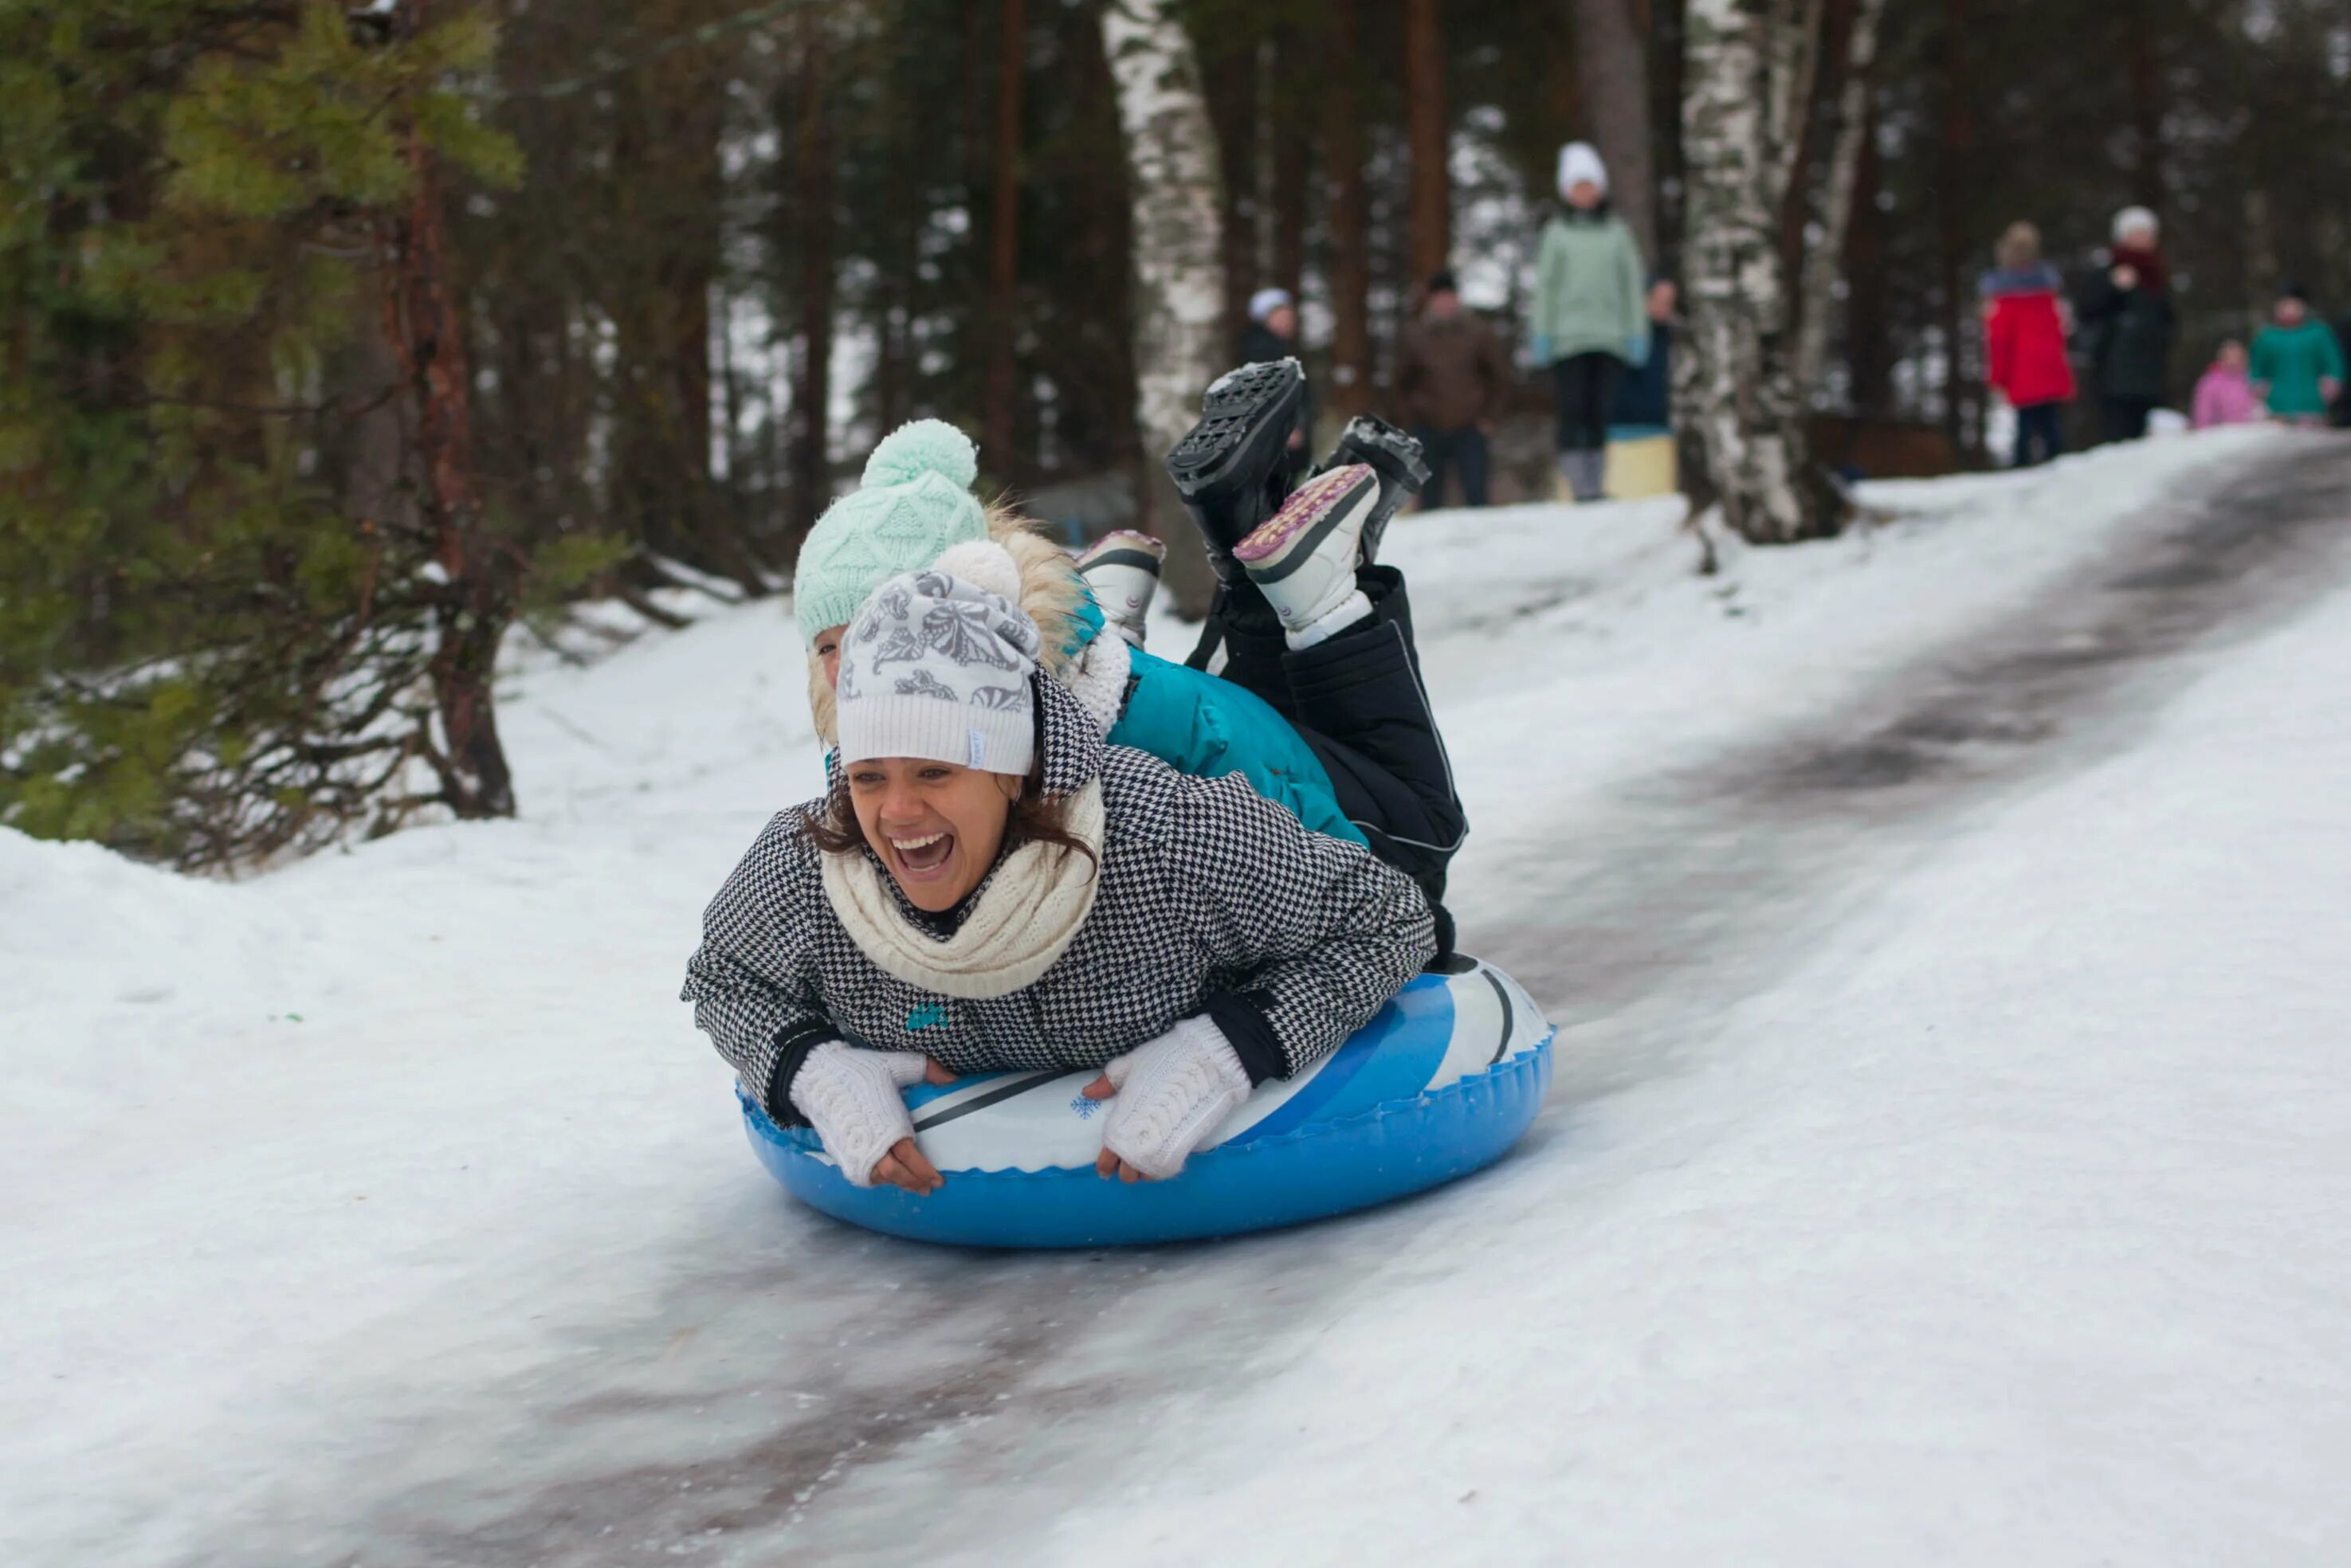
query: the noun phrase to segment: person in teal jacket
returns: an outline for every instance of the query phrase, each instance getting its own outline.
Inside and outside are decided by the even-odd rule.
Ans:
[[[820,737],[830,747],[835,735],[833,681],[841,639],[854,613],[881,582],[900,572],[925,568],[951,545],[992,538],[1012,555],[1023,579],[1020,607],[1045,634],[1045,670],[1077,696],[1114,744],[1146,751],[1189,775],[1209,778],[1240,772],[1260,796],[1285,808],[1313,831],[1359,843],[1368,841],[1342,809],[1324,764],[1274,707],[1242,686],[1155,656],[1104,631],[1105,615],[1070,557],[1010,508],[984,507],[968,490],[977,472],[977,452],[967,436],[943,422],[925,419],[885,437],[868,459],[862,486],[830,507],[804,543],[795,570],[794,612],[809,654],[809,697]]]
[[[1536,288],[1529,326],[1533,362],[1549,368],[1554,380],[1560,472],[1577,502],[1602,499],[1608,417],[1617,380],[1627,366],[1646,361],[1649,334],[1646,268],[1633,233],[1607,206],[1607,171],[1595,148],[1577,141],[1562,149],[1557,178],[1562,206],[1546,222],[1538,249]]]
[[[2287,286],[2273,309],[2273,323],[2254,338],[2249,376],[2271,416],[2296,425],[2323,424],[2326,410],[2341,389],[2346,371],[2342,350],[2332,329],[2310,314],[2306,294],[2299,286]]]

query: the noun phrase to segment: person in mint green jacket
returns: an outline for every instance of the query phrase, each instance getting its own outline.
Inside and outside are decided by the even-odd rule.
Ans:
[[[2291,284],[2281,295],[2273,309],[2273,324],[2262,331],[2253,341],[2249,376],[2272,417],[2294,424],[2315,425],[2323,423],[2326,409],[2342,387],[2346,368],[2341,350],[2331,329],[2310,315],[2305,291]]]
[[[1647,358],[1649,326],[1646,308],[1646,268],[1631,229],[1608,208],[1606,166],[1590,143],[1573,142],[1561,150],[1557,183],[1563,205],[1544,225],[1538,252],[1536,287],[1530,325],[1533,362],[1550,368],[1555,389],[1560,471],[1577,502],[1602,499],[1608,417],[1617,381],[1628,364],[1636,365]]]
[[[872,591],[890,576],[927,568],[954,544],[992,538],[1012,556],[1022,581],[1019,607],[1044,633],[1041,666],[1107,728],[1109,743],[1148,751],[1186,773],[1204,778],[1240,772],[1260,796],[1286,809],[1314,831],[1360,843],[1369,841],[1342,807],[1328,770],[1291,725],[1265,700],[1235,683],[1155,657],[1104,632],[1105,614],[1068,554],[1008,507],[985,505],[969,490],[977,472],[977,448],[964,434],[938,420],[919,420],[885,436],[867,460],[862,487],[831,505],[802,545],[795,568],[794,614],[808,656],[809,700],[818,736],[830,749],[835,739],[834,672],[846,627]]]

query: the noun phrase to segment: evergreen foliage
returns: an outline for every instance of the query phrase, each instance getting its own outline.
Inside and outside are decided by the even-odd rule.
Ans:
[[[180,0],[15,5],[0,15],[0,290],[10,329],[0,350],[0,822],[38,834],[83,837],[189,864],[224,864],[318,842],[353,825],[380,830],[434,797],[423,756],[439,541],[398,516],[352,508],[337,480],[349,430],[398,399],[396,382],[338,374],[338,359],[381,316],[379,219],[412,194],[412,144],[480,180],[514,181],[517,153],[449,84],[487,64],[495,34],[480,12],[460,9],[408,39],[381,39],[329,5],[225,6]],[[554,560],[557,580],[595,561],[575,549]]]
[[[434,812],[511,810],[487,676],[506,626],[594,591],[664,617],[681,584],[733,597],[778,586],[807,526],[887,428],[925,414],[1011,434],[981,453],[986,485],[1032,493],[1068,481],[1090,510],[1150,466],[1135,422],[1134,205],[1098,0],[15,0],[0,17],[0,824],[203,865],[241,862]],[[2073,282],[2092,276],[2113,210],[2140,201],[2160,212],[2182,325],[2179,387],[2221,333],[2249,328],[2280,280],[2304,282],[2329,319],[2351,307],[2351,248],[2336,193],[2351,183],[2351,26],[2341,0],[1946,0],[1886,7],[1834,308],[1797,323],[1826,333],[1823,373],[1795,389],[1804,411],[1942,426],[1967,453],[1982,424],[1973,282],[2001,227],[2032,219]],[[1298,288],[1324,408],[1385,406],[1393,343],[1414,302],[1410,134],[1433,82],[1452,135],[1452,261],[1508,328],[1562,140],[1598,134],[1588,66],[1647,75],[1661,265],[1691,269],[1682,129],[1691,0],[1622,0],[1632,38],[1590,26],[1596,1],[1182,0],[1217,140],[1226,334],[1256,287]],[[1408,15],[1440,18],[1443,71],[1407,71]],[[1792,258],[1834,236],[1827,212],[1794,210],[1781,229]],[[1012,68],[1025,84],[1008,149],[997,114]],[[1002,211],[1015,222],[1013,279],[991,267]],[[1857,0],[1824,0],[1792,13],[1851,17]],[[1012,408],[989,390],[1010,343]]]

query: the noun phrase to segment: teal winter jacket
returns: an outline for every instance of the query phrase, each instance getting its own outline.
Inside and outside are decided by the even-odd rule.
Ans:
[[[1646,302],[1647,280],[1638,245],[1626,224],[1611,213],[1562,210],[1546,223],[1538,249],[1536,289],[1526,329],[1552,361],[1603,350],[1633,363],[1645,359],[1648,328]]]
[[[1108,743],[1149,752],[1187,775],[1205,778],[1240,772],[1260,796],[1287,809],[1313,831],[1361,844],[1367,839],[1341,810],[1327,770],[1294,728],[1267,702],[1240,685],[1136,649],[1131,653],[1130,695],[1123,711],[1107,737]]]
[[[1131,650],[1128,695],[1120,716],[1106,737],[1107,744],[1145,751],[1187,775],[1207,779],[1238,771],[1259,796],[1290,811],[1311,831],[1361,844],[1369,841],[1340,808],[1327,770],[1294,728],[1265,701],[1240,685],[1136,649]],[[1089,593],[1074,612],[1073,653],[1103,632],[1103,617]]]
[[[2250,374],[2252,382],[2265,384],[2266,409],[2275,416],[2306,416],[2323,413],[2328,404],[2322,381],[2342,382],[2345,374],[2344,360],[2332,328],[2314,317],[2292,328],[2273,324],[2257,335],[2252,347]]]

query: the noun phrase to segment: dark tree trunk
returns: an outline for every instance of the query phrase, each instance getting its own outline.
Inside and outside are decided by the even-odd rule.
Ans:
[[[443,578],[435,597],[435,645],[429,667],[441,734],[426,738],[426,758],[438,778],[444,801],[462,819],[508,817],[517,810],[511,773],[497,733],[493,681],[496,653],[519,602],[520,573],[517,554],[485,528],[475,463],[470,379],[463,328],[449,267],[445,214],[436,161],[412,128],[407,138],[412,189],[405,214],[383,223],[387,328],[414,412],[422,519],[434,532]],[[394,14],[394,28],[412,34],[424,26],[425,0],[410,0]]]
[[[609,186],[616,221],[630,241],[609,263],[605,308],[614,324],[617,394],[611,401],[611,507],[649,549],[735,577],[756,591],[762,575],[744,539],[718,505],[712,483],[711,299],[721,273],[723,181],[719,159],[724,102],[707,89],[708,57],[701,50],[666,55],[614,85]],[[707,0],[667,0],[649,11],[646,25],[674,33],[701,19]]]
[[[1226,344],[1237,342],[1248,324],[1247,302],[1262,279],[1258,261],[1255,196],[1259,103],[1257,60],[1252,49],[1228,47],[1201,57],[1203,94],[1216,131],[1222,181],[1224,296],[1220,331]]]
[[[1313,126],[1307,111],[1310,88],[1308,37],[1294,27],[1285,26],[1276,35],[1270,108],[1272,138],[1271,226],[1271,283],[1289,291],[1295,298],[1302,298]]]
[[[801,13],[793,240],[798,256],[801,349],[792,454],[792,553],[832,498],[829,450],[834,277],[834,150],[826,103],[829,65],[822,12],[813,9]]]
[[[1886,223],[1880,204],[1884,168],[1876,133],[1875,97],[1865,120],[1853,197],[1853,221],[1847,236],[1846,274],[1848,281],[1845,348],[1850,399],[1854,413],[1865,418],[1890,413],[1893,359],[1886,276]]]
[[[1822,152],[1816,183],[1820,195],[1813,204],[1819,226],[1801,260],[1796,380],[1807,399],[1817,404],[1825,374],[1835,315],[1835,301],[1854,216],[1862,146],[1869,130],[1871,92],[1876,70],[1876,42],[1883,0],[1829,0],[1820,86],[1813,110],[1819,128],[1807,137]]]
[[[1683,239],[1684,173],[1681,107],[1683,99],[1686,0],[1656,0],[1650,11],[1649,32],[1652,141],[1656,209],[1655,222],[1657,248],[1653,258],[1661,270],[1672,269]]]
[[[2168,189],[2162,160],[2163,126],[2168,108],[2160,57],[2160,22],[2147,0],[2131,0],[2117,8],[2124,20],[2126,57],[2128,76],[2134,146],[2132,171],[2134,199],[2160,214],[2166,210]]]
[[[1447,95],[1445,40],[1439,0],[1405,0],[1404,81],[1409,168],[1406,217],[1406,265],[1409,285],[1416,286],[1448,265],[1450,251],[1449,116]]]
[[[1944,76],[1937,166],[1938,322],[1946,355],[1943,423],[1955,450],[1972,460],[1979,450],[1980,382],[1968,372],[1975,324],[1963,278],[1970,248],[1974,131],[1971,70],[1970,0],[1945,0],[1942,55]]]
[[[1646,257],[1656,258],[1657,235],[1646,50],[1630,0],[1574,0],[1575,47],[1580,93],[1594,141],[1609,167],[1611,204],[1632,229]]]
[[[1820,0],[1820,49],[1812,88],[1802,109],[1801,139],[1794,161],[1795,174],[1782,210],[1782,264],[1786,275],[1793,279],[1802,275],[1809,225],[1820,215],[1813,196],[1818,184],[1812,176],[1834,130],[1833,106],[1843,92],[1845,63],[1859,0]]]
[[[984,383],[982,464],[990,472],[1006,476],[1015,472],[1014,444],[1015,413],[1018,398],[1018,295],[1019,189],[1023,102],[1027,61],[1026,0],[1002,0],[1001,10],[987,315],[987,359]]]
[[[1323,94],[1323,135],[1332,253],[1330,269],[1333,326],[1331,385],[1325,405],[1331,416],[1343,420],[1366,409],[1371,391],[1370,269],[1369,230],[1358,58],[1359,27],[1354,0],[1325,0],[1327,78]]]

